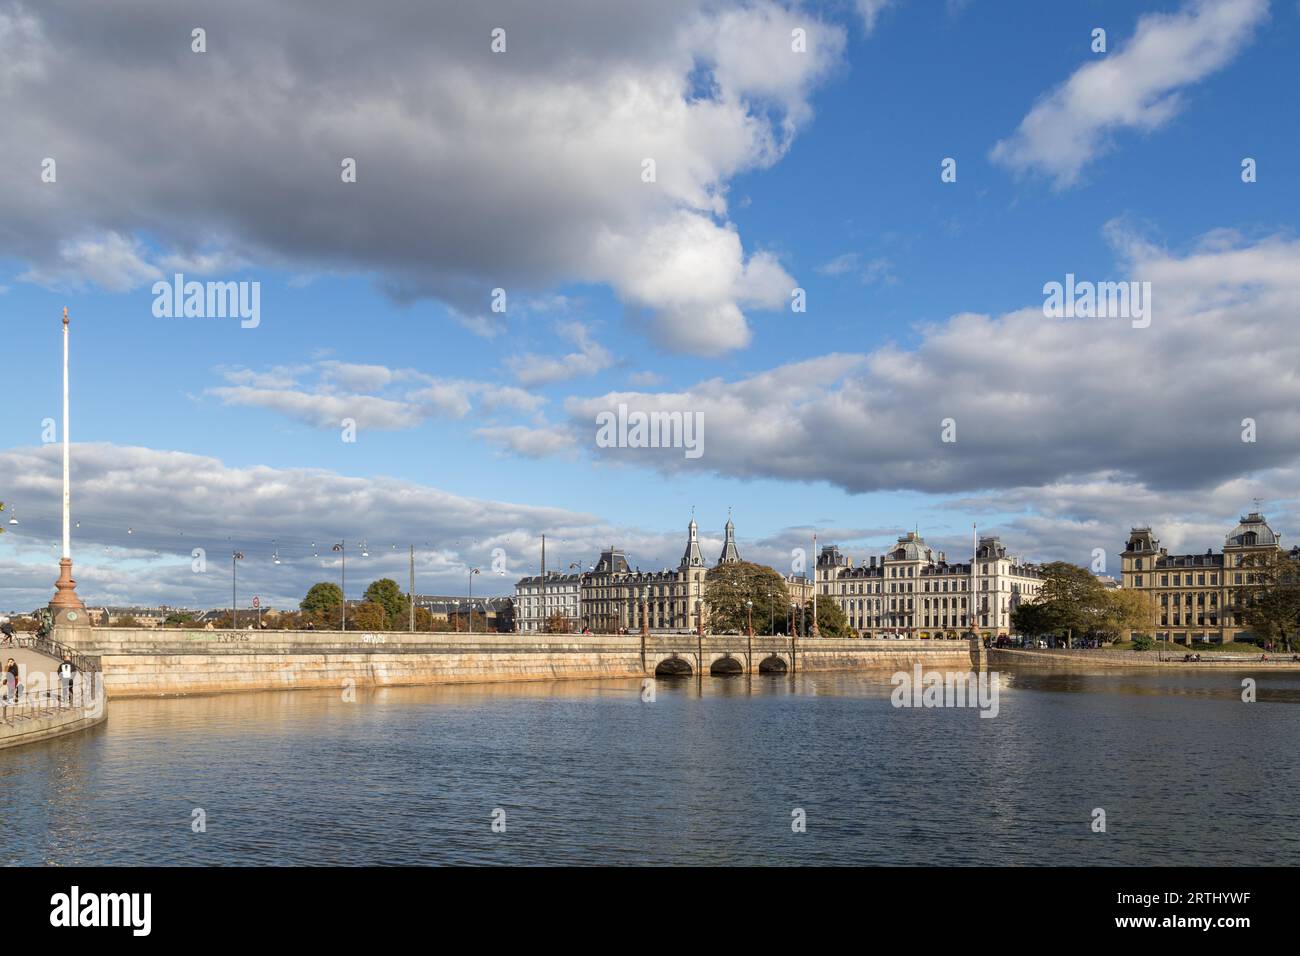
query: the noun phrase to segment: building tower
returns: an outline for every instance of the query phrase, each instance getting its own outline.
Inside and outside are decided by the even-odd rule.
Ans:
[[[696,521],[692,518],[688,527],[689,534],[688,543],[680,564],[681,569],[704,567],[698,540],[698,527]]]
[[[739,563],[741,559],[735,541],[735,527],[730,515],[725,526],[725,539],[723,549],[717,562],[718,566],[733,563]]]

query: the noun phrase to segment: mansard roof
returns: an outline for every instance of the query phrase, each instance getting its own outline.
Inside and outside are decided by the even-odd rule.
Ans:
[[[1257,512],[1252,512],[1239,518],[1239,523],[1225,538],[1225,548],[1266,546],[1280,546],[1280,537],[1269,527],[1264,516]]]
[[[628,573],[630,569],[623,552],[617,549],[610,548],[602,552],[601,557],[594,570],[598,573]]]

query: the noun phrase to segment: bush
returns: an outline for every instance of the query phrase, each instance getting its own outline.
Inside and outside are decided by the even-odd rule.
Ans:
[[[1138,651],[1148,651],[1154,649],[1156,645],[1155,639],[1148,635],[1136,635],[1133,639],[1133,650]]]

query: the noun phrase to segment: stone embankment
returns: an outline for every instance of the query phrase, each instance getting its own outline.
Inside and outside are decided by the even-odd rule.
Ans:
[[[928,667],[968,670],[979,663],[967,641],[824,640],[731,636],[651,635],[643,642],[640,635],[547,635],[308,631],[219,631],[172,629],[60,628],[60,640],[100,659],[107,693],[110,698],[312,688],[470,682],[646,677],[658,674],[711,674],[869,669],[905,670],[919,662]]]

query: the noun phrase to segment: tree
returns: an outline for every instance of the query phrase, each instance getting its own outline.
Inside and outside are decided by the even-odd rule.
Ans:
[[[703,599],[707,609],[707,619],[710,630],[717,632],[733,631],[745,634],[749,617],[746,601],[752,601],[752,620],[755,634],[770,634],[773,629],[773,622],[780,624],[784,622],[789,601],[788,591],[785,581],[775,569],[750,562],[736,562],[712,568],[706,575]]]
[[[562,612],[556,609],[546,621],[544,627],[545,633],[558,634],[573,633],[574,629],[573,622]]]
[[[129,615],[125,615],[117,619],[112,625],[113,627],[124,628],[139,629],[141,626],[137,619]]]
[[[1084,634],[1096,628],[1105,600],[1105,590],[1100,581],[1088,570],[1066,562],[1051,562],[1043,567],[1044,582],[1039,595],[1039,601],[1044,607],[1045,620],[1053,633],[1064,633],[1068,639],[1077,634]]]
[[[182,612],[173,612],[166,617],[163,623],[165,627],[184,627],[192,625],[197,622],[197,617],[193,612],[184,611]]]
[[[381,631],[387,629],[387,609],[377,601],[368,600],[352,607],[349,624],[359,630]]]
[[[300,609],[312,618],[322,623],[333,622],[341,618],[341,611],[343,604],[343,595],[339,586],[331,582],[321,582],[312,586],[300,605]]]
[[[385,621],[378,629],[396,629],[408,623],[409,607],[409,600],[394,580],[386,578],[373,581],[366,590],[364,595],[365,601],[377,603],[382,606],[385,612]]]
[[[1028,637],[1037,638],[1052,634],[1055,624],[1049,608],[1044,603],[1038,602],[1032,603],[1021,603],[1012,610],[1011,619],[1011,624],[1014,631]]]
[[[1135,590],[1114,589],[1102,592],[1102,600],[1096,616],[1095,629],[1112,642],[1127,639],[1129,635],[1138,632],[1140,636],[1150,637],[1154,627],[1156,606],[1149,595]]]
[[[1285,650],[1291,650],[1296,641],[1300,620],[1300,572],[1291,558],[1275,553],[1252,555],[1246,563],[1248,586],[1238,600],[1244,604],[1243,616],[1247,624],[1265,640],[1276,640]]]
[[[818,601],[816,617],[819,636],[823,638],[845,638],[857,636],[849,624],[846,616],[839,604],[831,600]]]

